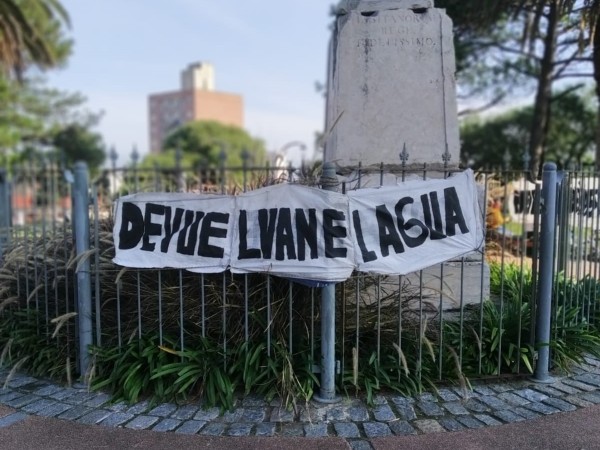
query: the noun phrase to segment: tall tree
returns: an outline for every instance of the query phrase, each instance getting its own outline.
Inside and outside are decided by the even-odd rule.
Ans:
[[[62,32],[65,26],[69,26],[69,16],[58,0],[0,0],[0,72],[9,77],[21,78],[26,68],[32,66],[42,69],[53,67],[63,62],[70,51],[71,43],[63,36]]]

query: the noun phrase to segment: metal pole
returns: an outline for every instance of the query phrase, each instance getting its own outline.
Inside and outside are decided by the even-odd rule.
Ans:
[[[322,288],[321,315],[321,381],[319,395],[314,395],[314,400],[324,403],[336,403],[341,401],[341,397],[336,396],[335,383],[336,368],[335,349],[335,284],[332,283]],[[322,189],[330,191],[336,191],[339,184],[337,178],[334,165],[327,161],[323,166],[323,172],[320,181]]]
[[[549,374],[549,350],[551,327],[551,315],[553,284],[554,247],[556,216],[557,169],[555,163],[545,163],[543,169],[542,192],[542,205],[540,243],[539,286],[537,301],[536,346],[538,350],[538,357],[533,380],[540,383],[553,383],[553,379]]]
[[[88,350],[92,342],[92,309],[90,264],[88,256],[79,262],[76,275],[77,291],[79,354],[79,367],[80,373],[84,378],[89,367],[89,357]],[[76,162],[74,170],[73,207],[75,244],[77,256],[79,257],[89,251],[90,228],[89,223],[89,181],[87,165],[83,162]]]

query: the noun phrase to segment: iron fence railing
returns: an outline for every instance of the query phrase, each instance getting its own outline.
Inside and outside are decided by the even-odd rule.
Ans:
[[[78,300],[82,272],[89,274],[93,345],[101,347],[121,347],[148,334],[157,334],[159,343],[185,350],[187,342],[199,337],[214,339],[227,355],[247,341],[261,341],[270,356],[275,346],[285,346],[291,355],[302,351],[317,367],[320,360],[321,290],[269,275],[197,274],[179,270],[126,269],[112,264],[112,204],[117,197],[136,192],[213,192],[234,194],[277,183],[319,184],[320,166],[252,167],[245,160],[241,167],[210,166],[192,167],[141,167],[135,160],[128,168],[109,167],[94,176],[88,193],[89,245],[79,251],[73,239],[72,177],[56,166],[11,168],[0,173],[0,248],[2,252],[3,281],[0,290],[0,311],[24,310],[39,323],[38,333],[49,336],[64,316],[65,337],[55,345],[68,347],[76,355],[87,353],[76,338],[83,323],[69,318],[73,312],[82,312]],[[406,276],[391,277],[357,274],[335,288],[336,357],[340,381],[369,370],[369,365],[397,364],[399,377],[407,370],[414,370],[418,379],[443,380],[459,372],[476,376],[528,370],[535,357],[536,299],[538,295],[541,182],[531,181],[528,171],[477,172],[482,215],[487,217],[486,245],[479,251]],[[559,172],[556,236],[553,255],[552,331],[557,339],[567,323],[593,323],[597,313],[598,283],[600,267],[600,175],[593,170],[581,169]],[[380,171],[367,173],[360,167],[339,181],[340,192],[413,178],[448,177],[451,171],[432,172],[425,166],[389,175],[382,164]],[[501,222],[491,220],[494,213]]]

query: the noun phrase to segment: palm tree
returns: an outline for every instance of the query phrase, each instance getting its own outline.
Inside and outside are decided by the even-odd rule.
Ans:
[[[60,60],[61,56],[48,37],[46,32],[51,24],[69,25],[69,16],[58,0],[0,0],[0,71],[3,75],[20,79],[25,69],[31,65],[44,69],[55,66]]]

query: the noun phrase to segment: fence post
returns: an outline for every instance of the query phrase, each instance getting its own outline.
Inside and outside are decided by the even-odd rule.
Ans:
[[[553,379],[549,374],[549,350],[551,327],[551,315],[553,284],[554,246],[556,220],[557,166],[553,163],[545,163],[543,167],[542,192],[542,205],[540,243],[540,256],[537,303],[536,338],[535,340],[538,356],[533,380],[540,383],[552,383]]]
[[[321,379],[319,395],[315,395],[314,399],[319,402],[326,403],[336,403],[341,401],[341,397],[336,396],[335,383],[336,368],[335,349],[335,284],[331,283],[320,289],[322,290],[321,310],[321,364],[320,369]],[[323,166],[323,171],[320,180],[322,189],[335,192],[339,183],[336,176],[335,167],[332,163],[326,162]]]
[[[0,258],[1,260],[5,248],[10,242],[12,223],[11,198],[10,191],[10,186],[6,169],[2,168],[0,170]]]
[[[92,343],[92,313],[90,263],[88,256],[81,256],[89,251],[90,234],[89,217],[89,180],[87,164],[83,162],[76,162],[74,169],[73,204],[73,222],[76,253],[78,258],[84,258],[78,262],[76,274],[77,293],[79,370],[84,379],[89,366],[89,347]]]

